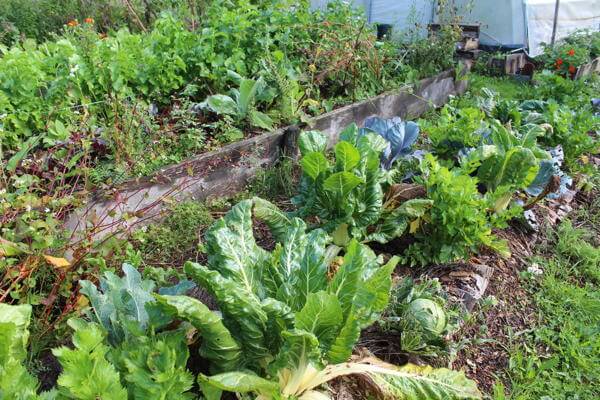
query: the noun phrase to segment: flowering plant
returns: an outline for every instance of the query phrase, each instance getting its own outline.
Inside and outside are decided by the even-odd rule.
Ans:
[[[550,69],[563,76],[567,76],[574,77],[577,71],[578,67],[589,61],[589,52],[585,49],[565,43],[562,43],[552,48],[548,46],[545,50],[545,63],[547,68]]]

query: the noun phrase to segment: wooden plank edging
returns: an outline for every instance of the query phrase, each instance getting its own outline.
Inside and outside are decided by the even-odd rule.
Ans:
[[[239,192],[260,169],[273,164],[280,158],[287,136],[297,131],[297,127],[287,127],[227,145],[217,150],[192,157],[178,164],[163,168],[152,176],[130,181],[108,191],[99,191],[92,194],[84,205],[70,214],[64,224],[64,228],[72,233],[69,241],[72,245],[84,240],[98,240],[116,232],[127,231],[137,225],[148,223],[157,217],[170,203],[187,199],[201,200],[229,195]],[[406,119],[415,118],[431,108],[441,106],[447,102],[450,96],[464,93],[467,87],[467,80],[454,78],[455,70],[449,70],[409,86],[349,105],[314,118],[310,124],[311,129],[320,130],[329,135],[329,145],[336,143],[340,131],[351,123],[362,124],[365,118],[375,114],[385,118],[399,116]]]

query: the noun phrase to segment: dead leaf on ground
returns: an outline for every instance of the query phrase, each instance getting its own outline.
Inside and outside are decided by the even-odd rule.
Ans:
[[[44,257],[48,263],[52,265],[57,268],[68,268],[72,265],[69,261],[64,258],[60,257],[55,257],[47,255],[44,255]]]

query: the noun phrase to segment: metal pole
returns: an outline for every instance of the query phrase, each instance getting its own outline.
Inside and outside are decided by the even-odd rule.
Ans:
[[[555,41],[556,37],[557,26],[558,16],[560,4],[560,0],[556,0],[553,27],[551,42],[551,46],[554,46]]]

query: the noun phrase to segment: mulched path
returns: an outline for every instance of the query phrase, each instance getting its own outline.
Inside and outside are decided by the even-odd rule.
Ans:
[[[495,268],[484,296],[494,296],[499,304],[480,312],[475,309],[476,318],[453,335],[452,340],[455,344],[462,340],[468,344],[459,351],[451,367],[464,370],[467,376],[476,381],[483,392],[491,393],[495,382],[500,381],[509,389],[511,384],[505,374],[509,361],[511,348],[518,344],[523,333],[535,328],[536,322],[536,309],[530,296],[521,284],[520,273],[528,267],[528,260],[534,253],[535,246],[546,240],[543,227],[537,234],[527,233],[517,226],[496,233],[508,241],[513,256],[507,260],[491,254],[475,261]],[[578,192],[571,205],[558,202],[543,205],[535,209],[539,221],[552,225],[559,223],[566,213],[578,208],[589,208],[598,194]],[[569,215],[574,217],[576,212]],[[587,227],[593,229],[598,227]]]
[[[468,340],[467,345],[459,351],[451,366],[455,369],[461,369],[465,371],[466,375],[477,382],[480,390],[490,393],[496,380],[501,380],[507,387],[508,385],[503,374],[508,365],[510,355],[509,350],[513,344],[510,339],[519,338],[519,333],[532,328],[536,324],[535,309],[530,297],[520,284],[519,272],[527,267],[522,258],[531,255],[524,245],[525,240],[531,241],[532,237],[524,237],[508,230],[503,236],[513,236],[510,241],[514,257],[508,260],[496,259],[494,264],[494,272],[484,296],[494,296],[498,304],[480,313],[475,309],[476,316],[475,320],[465,325],[453,335],[452,341],[456,343],[461,341]]]

